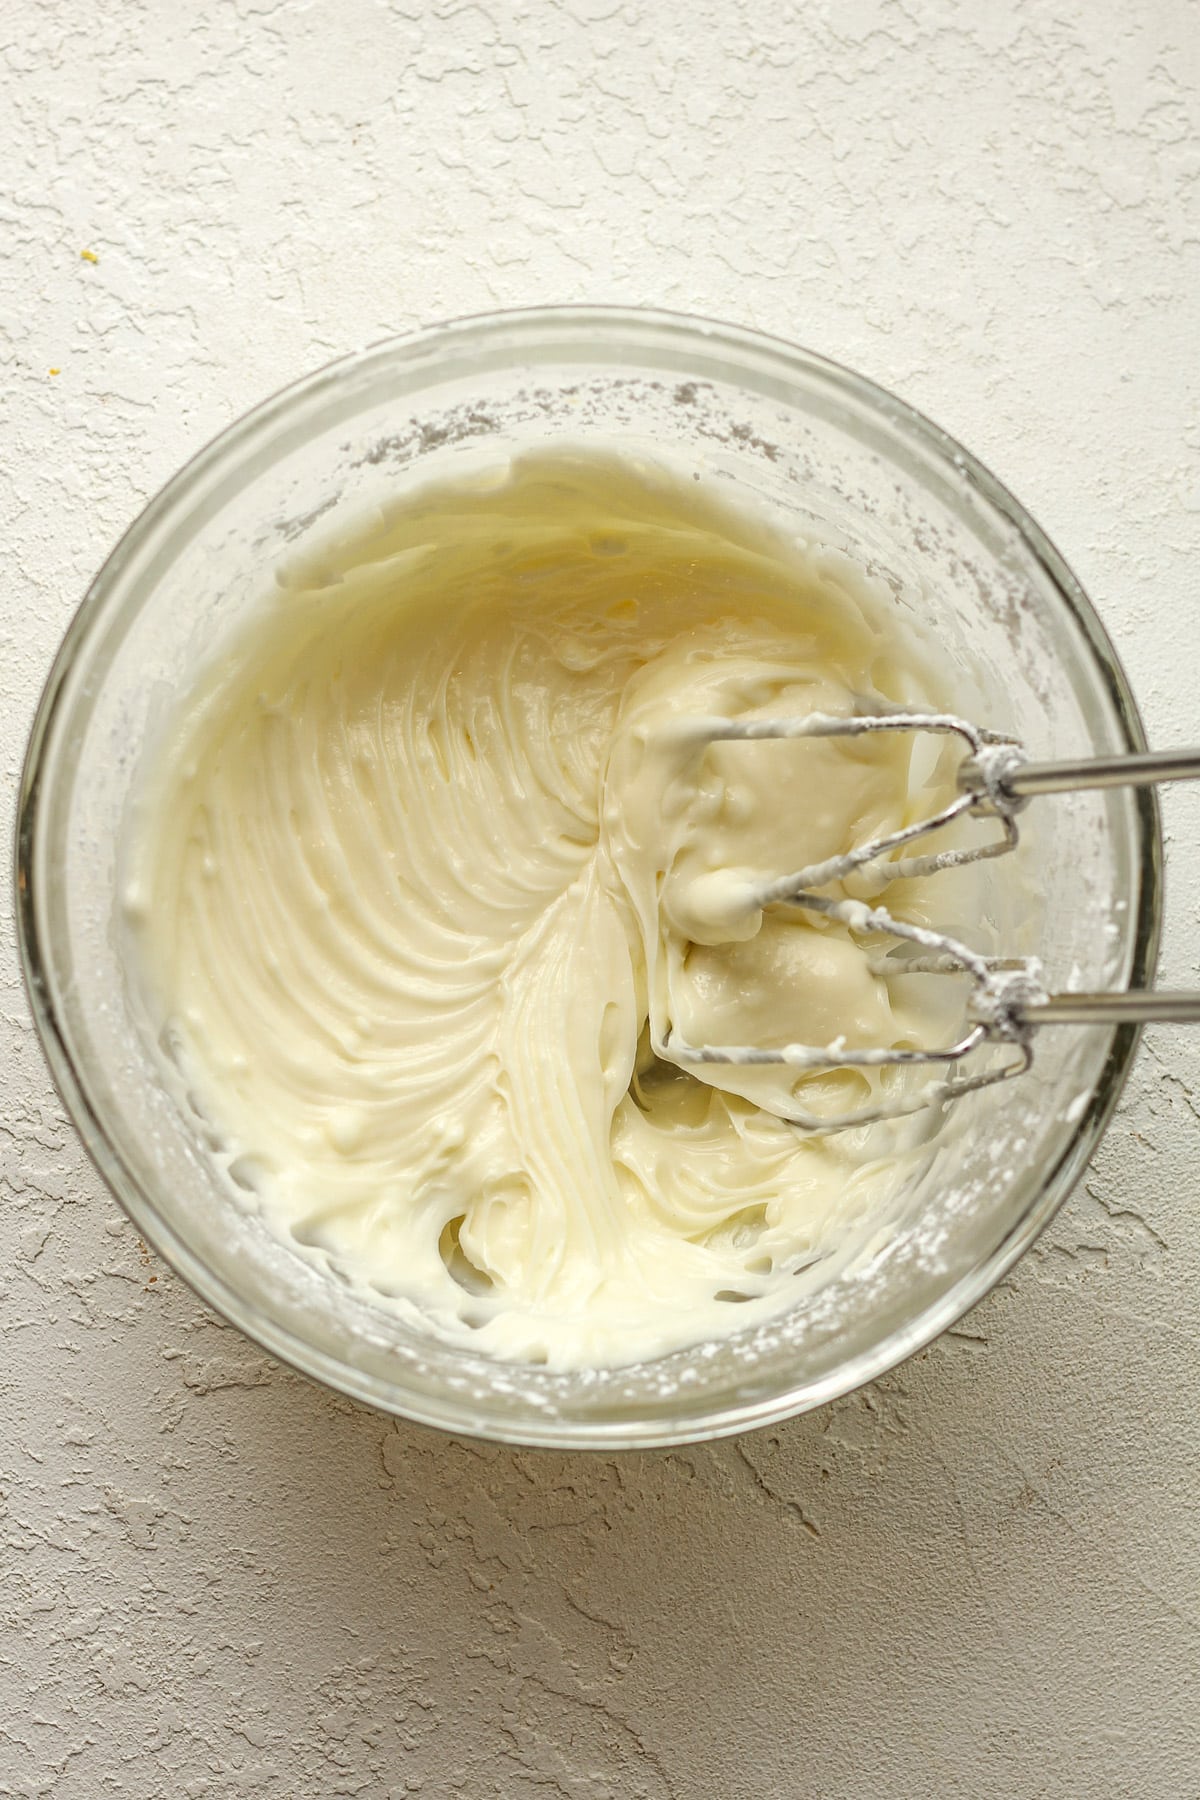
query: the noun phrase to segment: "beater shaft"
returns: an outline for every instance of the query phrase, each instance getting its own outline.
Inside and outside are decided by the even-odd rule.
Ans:
[[[1148,786],[1171,781],[1200,778],[1200,748],[1174,751],[1125,754],[1110,757],[1039,762],[1018,760],[1017,755],[998,777],[1001,789],[1015,801],[1060,792],[1128,786]],[[960,792],[983,795],[984,784],[976,757],[967,757],[956,774]]]
[[[1051,994],[1038,1001],[1016,1004],[1013,1011],[1018,1021],[1029,1026],[1143,1023],[1200,1023],[1200,992],[1157,990],[1125,990],[1106,993],[1071,992]]]

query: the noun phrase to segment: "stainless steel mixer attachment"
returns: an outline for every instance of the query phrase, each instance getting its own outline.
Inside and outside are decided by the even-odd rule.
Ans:
[[[787,1066],[801,1075],[844,1069],[943,1064],[953,1072],[914,1095],[910,1092],[830,1118],[797,1105],[784,1116],[799,1126],[826,1131],[898,1116],[1022,1074],[1032,1066],[1035,1029],[1055,1025],[1200,1022],[1200,991],[1049,992],[1037,958],[998,958],[982,955],[948,932],[907,922],[882,906],[821,891],[855,876],[870,888],[1005,854],[1019,844],[1019,815],[1033,797],[1076,790],[1148,785],[1200,777],[1200,749],[1051,762],[1030,761],[1018,742],[950,714],[897,711],[839,716],[817,713],[785,719],[697,719],[693,724],[697,754],[714,742],[869,736],[875,733],[925,732],[961,739],[967,753],[956,771],[955,797],[929,816],[796,872],[751,883],[744,898],[748,908],[792,906],[839,921],[875,949],[880,938],[893,940],[890,950],[871,959],[879,975],[948,974],[971,981],[962,1036],[941,1048],[852,1048],[841,1037],[823,1045],[794,1043],[771,1047],[687,1043],[672,1027],[664,1036],[660,1052],[677,1065]],[[982,842],[908,856],[894,854],[969,814],[995,821],[996,835]],[[990,1045],[1003,1047],[1001,1060],[982,1069],[966,1067],[969,1058]]]

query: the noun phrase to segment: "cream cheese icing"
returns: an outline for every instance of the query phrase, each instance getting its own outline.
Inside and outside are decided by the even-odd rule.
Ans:
[[[915,736],[709,745],[696,741],[696,718],[847,712],[859,704],[937,706],[945,696],[935,657],[900,622],[888,595],[842,554],[801,541],[671,469],[629,459],[548,449],[415,491],[295,562],[210,660],[147,756],[123,851],[131,964],[145,1007],[276,1230],[440,1333],[500,1356],[570,1367],[621,1364],[729,1332],[790,1302],[800,1273],[884,1220],[915,1156],[885,1127],[814,1136],[785,1121],[789,1103],[838,1110],[912,1076],[903,1069],[815,1075],[719,1066],[683,1071],[661,1054],[669,1025],[693,1042],[919,1044],[939,1035],[932,982],[889,980],[845,925],[790,909],[746,910],[746,874],[799,869],[928,812],[946,792],[943,766]],[[886,904],[922,921],[923,882],[885,889]]]

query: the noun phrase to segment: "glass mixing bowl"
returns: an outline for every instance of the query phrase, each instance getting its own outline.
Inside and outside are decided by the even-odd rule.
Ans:
[[[33,1012],[58,1088],[96,1165],[141,1232],[202,1297],[274,1355],[365,1402],[429,1423],[498,1440],[564,1446],[661,1445],[754,1428],[837,1397],[896,1364],[957,1319],[997,1281],[1049,1220],[1085,1166],[1112,1112],[1137,1043],[1133,1029],[1044,1030],[1035,1074],[960,1103],[888,1232],[777,1321],[643,1365],[571,1374],[497,1363],[416,1330],[279,1243],[206,1156],[202,1124],[170,1095],[129,1000],[116,917],[118,832],[146,731],[233,617],[256,600],[281,562],[417,478],[547,440],[673,454],[853,556],[886,584],[895,604],[960,662],[983,723],[1015,731],[1035,756],[1143,748],[1138,715],[1116,653],[1079,585],[1033,520],[975,459],[911,408],[858,376],[780,341],[727,326],[649,311],[583,307],[473,317],[349,355],[259,406],[198,455],[143,512],[101,570],[67,633],[40,704],[24,772],[18,831],[18,927]],[[1042,901],[1023,922],[1056,985],[1146,984],[1154,972],[1160,912],[1160,833],[1152,796],[1118,791],[1036,803],[1023,859]]]

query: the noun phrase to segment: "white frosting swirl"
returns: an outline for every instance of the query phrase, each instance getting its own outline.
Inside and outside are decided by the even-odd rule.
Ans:
[[[807,1137],[779,1119],[798,1082],[784,1071],[716,1067],[686,1075],[651,1054],[670,1021],[691,1041],[917,1043],[935,1022],[880,977],[844,926],[782,910],[761,915],[745,905],[746,873],[801,868],[925,811],[939,794],[915,779],[913,738],[701,745],[686,722],[700,716],[850,710],[855,694],[932,705],[931,678],[862,574],[834,553],[793,544],[697,485],[643,465],[549,451],[483,477],[424,489],[293,568],[206,670],[147,767],[126,846],[127,900],[143,987],[230,1151],[252,1167],[264,1208],[280,1230],[430,1323],[496,1354],[568,1367],[627,1362],[742,1326],[796,1293],[795,1273],[883,1217],[907,1166],[886,1133]],[[808,1077],[805,1105],[846,1106],[899,1071]]]

